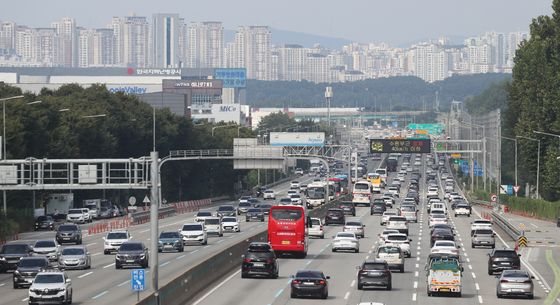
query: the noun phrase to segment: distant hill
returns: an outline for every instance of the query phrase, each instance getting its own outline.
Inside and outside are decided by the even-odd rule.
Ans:
[[[351,40],[340,38],[336,38],[317,35],[277,29],[271,28],[272,36],[272,43],[277,46],[281,46],[285,44],[298,44],[307,47],[311,47],[315,44],[319,44],[323,47],[331,49],[340,50],[343,46],[352,42]],[[230,42],[234,40],[235,34],[235,30],[224,30],[224,38],[226,42]]]
[[[374,79],[352,82],[331,84],[334,94],[332,101],[332,107],[363,107],[368,109],[387,110],[415,110],[432,110],[437,92],[440,103],[440,110],[447,110],[452,100],[465,101],[469,98],[478,95],[494,83],[498,83],[511,79],[511,74],[488,73],[472,75],[454,76],[440,82],[428,83],[417,77],[398,77]],[[247,104],[257,107],[323,107],[325,101],[324,96],[325,84],[317,84],[306,81],[266,81],[248,80],[247,85]]]

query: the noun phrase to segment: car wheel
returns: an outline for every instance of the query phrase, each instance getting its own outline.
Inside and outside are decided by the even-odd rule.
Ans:
[[[292,291],[290,294],[290,298],[297,298],[297,295]]]
[[[249,220],[247,219],[244,221],[249,222]]]
[[[494,249],[495,247],[495,245],[492,245],[491,248]]]
[[[534,299],[534,294],[530,294],[529,296],[528,294],[528,299]]]
[[[355,253],[359,253],[359,249],[355,249]]]
[[[72,294],[70,294],[70,297],[68,299],[67,304],[70,304],[68,305],[72,304],[73,300],[72,302]]]
[[[399,269],[400,272],[403,273],[404,273],[404,265],[401,265]]]
[[[328,292],[325,292],[322,296],[321,298],[323,299],[327,299],[328,297]]]
[[[181,247],[179,250],[179,252],[184,252],[184,247]]]
[[[82,239],[81,239],[76,243],[79,245],[83,244],[82,243]]]
[[[389,283],[389,285],[387,285],[386,290],[392,290],[392,283]]]
[[[13,289],[18,289],[19,287],[19,285],[14,282],[13,285]]]
[[[493,275],[494,272],[490,269],[488,269],[488,275]]]
[[[332,252],[336,252],[336,248],[335,250],[333,247]]]
[[[109,251],[108,250],[104,250],[104,255],[108,255],[109,253]]]
[[[162,253],[162,249],[158,249],[158,253]]]
[[[117,264],[115,264],[115,269],[120,269],[123,267],[121,265]]]
[[[498,293],[496,293],[497,298],[501,298],[504,296],[502,294]]]
[[[474,243],[471,243],[471,248],[473,248],[474,250],[475,246]]]
[[[358,283],[357,288],[359,290],[363,290],[363,285],[360,283]]]

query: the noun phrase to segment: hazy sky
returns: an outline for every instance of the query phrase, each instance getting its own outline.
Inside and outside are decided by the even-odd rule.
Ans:
[[[0,20],[8,20],[33,27],[46,27],[53,21],[66,16],[75,17],[79,26],[92,27],[104,27],[110,20],[112,16],[124,16],[133,13],[143,16],[150,16],[154,13],[178,13],[187,21],[222,21],[226,29],[234,29],[240,25],[267,25],[274,28],[348,39],[361,42],[386,42],[398,44],[429,38],[436,38],[441,35],[456,36],[468,36],[490,31],[504,32],[521,30],[527,31],[532,18],[544,14],[551,14],[551,0],[472,0],[466,1],[448,0],[255,0],[60,0],[3,0],[0,12]]]

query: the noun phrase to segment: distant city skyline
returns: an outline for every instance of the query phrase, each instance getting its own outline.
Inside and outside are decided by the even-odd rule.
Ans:
[[[113,16],[129,16],[134,13],[139,16],[151,16],[155,14],[178,14],[188,22],[221,21],[226,30],[235,30],[238,26],[251,25],[263,25],[278,29],[336,38],[341,38],[363,43],[376,43],[385,42],[395,46],[443,36],[455,36],[466,37],[489,31],[504,32],[527,31],[532,19],[540,15],[551,15],[551,0],[524,1],[520,0],[472,0],[466,5],[459,6],[454,1],[436,0],[413,1],[405,0],[385,1],[347,0],[342,7],[340,2],[332,0],[314,1],[303,1],[287,0],[280,2],[259,1],[255,0],[185,2],[178,0],[167,0],[155,2],[144,0],[122,0],[116,1],[98,0],[86,6],[83,1],[61,0],[53,1],[23,0],[3,3],[3,8],[0,12],[0,21],[10,21],[36,28],[48,26],[51,22],[67,17],[74,18],[78,26],[89,28],[103,28],[110,24]]]

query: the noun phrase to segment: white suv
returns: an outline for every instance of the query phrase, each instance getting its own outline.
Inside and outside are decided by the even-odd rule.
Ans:
[[[269,199],[274,199],[272,200],[276,199],[276,195],[274,191],[272,190],[265,190],[263,194],[263,198],[264,200]]]
[[[81,210],[83,209],[69,209],[67,213],[67,221],[75,223],[86,223],[87,219],[85,213]],[[89,212],[88,215],[89,217]]]
[[[117,231],[112,231],[107,234],[103,239],[104,239],[104,254],[109,254],[113,251],[118,251],[118,250],[122,243],[123,243],[131,239],[132,239],[132,237],[127,230],[121,230]]]
[[[183,244],[186,245],[190,243],[195,243],[203,245],[207,245],[207,234],[206,230],[204,226],[204,222],[196,222],[194,223],[188,223],[184,224],[180,230],[180,234],[181,234],[183,238]]]
[[[28,298],[29,304],[47,303],[51,304],[54,300],[58,300],[62,304],[72,304],[72,290],[71,281],[68,277],[65,272],[56,270],[57,271],[49,271],[39,272],[36,276],[34,281],[31,285],[28,292]]]

